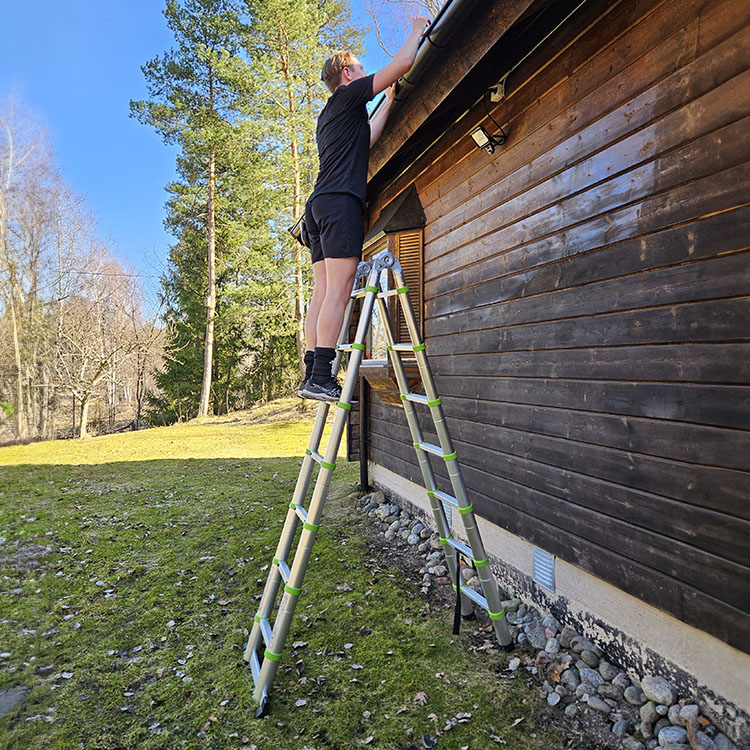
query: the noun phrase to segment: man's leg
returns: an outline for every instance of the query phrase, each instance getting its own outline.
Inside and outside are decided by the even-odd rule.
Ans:
[[[331,373],[331,364],[336,354],[336,346],[342,326],[344,314],[351,292],[359,258],[326,258],[324,262],[326,274],[326,292],[319,311],[316,335],[317,339],[312,376],[312,383],[324,387],[332,386],[335,382]]]
[[[361,252],[363,235],[361,202],[354,196],[345,194],[324,194],[314,198],[309,204],[313,221],[319,230],[325,273],[325,292],[318,311],[315,335],[316,343],[312,376],[300,394],[304,397],[326,400],[337,400],[341,394],[341,388],[332,376],[331,365],[336,353],[336,346],[341,329],[344,315],[350,296]]]
[[[324,259],[325,269],[325,293],[318,316],[317,329],[317,346],[335,348],[342,326],[345,309],[350,297],[359,260],[358,256],[348,258],[328,258]]]
[[[313,294],[309,304],[305,322],[305,337],[306,349],[304,360],[306,369],[303,379],[303,385],[311,378],[314,360],[314,351],[317,345],[317,326],[320,309],[326,293],[326,274],[324,261],[320,260],[312,264],[313,278]]]

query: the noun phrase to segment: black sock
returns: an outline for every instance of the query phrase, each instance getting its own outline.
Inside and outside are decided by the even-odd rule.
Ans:
[[[323,347],[316,347],[314,354],[314,362],[312,372],[312,379],[314,383],[322,385],[330,381],[332,377],[331,372],[331,366],[332,362],[335,357],[335,349]]]
[[[304,380],[308,381],[312,375],[313,366],[314,358],[314,351],[310,350],[306,350],[303,361],[305,365],[305,373]]]

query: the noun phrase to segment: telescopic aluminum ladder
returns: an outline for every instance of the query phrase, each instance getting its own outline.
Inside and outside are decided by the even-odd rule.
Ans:
[[[394,371],[423,479],[457,597],[457,606],[464,617],[472,617],[474,603],[489,613],[499,645],[508,649],[512,641],[497,585],[492,574],[447,425],[412,308],[399,261],[391,252],[383,251],[370,262],[362,261],[357,268],[353,290],[347,306],[332,371],[336,377],[344,352],[350,352],[346,374],[327,444],[324,453],[319,452],[330,403],[321,401],[278,544],[244,653],[244,660],[249,663],[255,687],[253,697],[258,707],[255,715],[260,718],[267,713],[271,688],[299,597],[321,518],[365,349],[365,343],[376,304],[387,341],[389,356]],[[399,300],[411,343],[396,343],[385,298],[395,297]],[[440,446],[424,441],[417,415],[416,405],[426,406],[433,420]],[[415,357],[426,395],[410,392],[402,356]],[[452,495],[439,489],[428,454],[444,460],[453,490]],[[464,584],[460,571],[460,555],[472,562],[477,571],[482,594]],[[457,540],[451,533],[452,508],[456,508],[462,520],[469,546]],[[356,298],[362,301],[354,343],[346,343]],[[320,467],[308,507],[303,506],[312,479],[315,463]],[[391,271],[395,288],[381,290],[382,273]],[[290,558],[298,525],[301,521],[302,529],[291,563]],[[283,581],[283,591],[274,619],[272,613]]]

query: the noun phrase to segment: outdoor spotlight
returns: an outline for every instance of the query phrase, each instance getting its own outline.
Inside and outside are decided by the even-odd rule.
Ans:
[[[487,150],[490,153],[494,153],[495,147],[503,145],[506,141],[506,137],[504,133],[502,135],[496,136],[489,135],[483,126],[479,125],[470,134],[478,148]]]

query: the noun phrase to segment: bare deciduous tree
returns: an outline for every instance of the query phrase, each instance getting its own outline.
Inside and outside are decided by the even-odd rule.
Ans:
[[[408,28],[409,20],[413,17],[426,15],[434,20],[447,0],[365,0],[364,5],[366,11],[372,20],[378,44],[385,53],[393,57],[403,41],[404,29]]]

